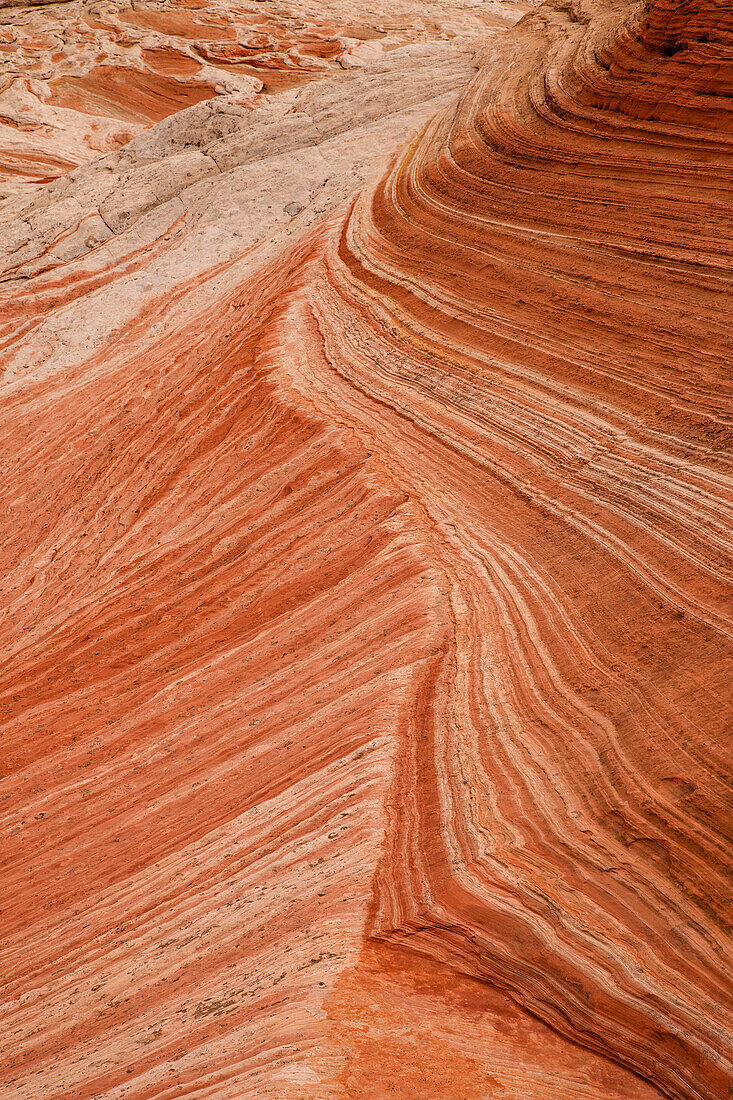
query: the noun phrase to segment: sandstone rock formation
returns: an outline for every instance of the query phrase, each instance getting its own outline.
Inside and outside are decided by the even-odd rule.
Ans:
[[[116,1097],[500,1098],[724,1100],[733,1088],[731,977],[731,378],[729,369],[733,11],[714,1],[551,0],[510,31],[402,46],[350,73],[251,101],[234,91],[168,116],[109,155],[0,203],[2,638],[3,1019],[0,1095],[25,1100]]]
[[[235,4],[222,0],[81,0],[21,9],[14,3],[0,0],[0,197],[24,191],[64,174],[79,164],[117,150],[141,130],[179,110],[219,94],[238,94],[252,107],[260,101],[258,93],[274,93],[369,63],[398,47],[468,35],[512,22],[533,5],[525,0],[441,0],[427,9],[404,0],[369,5],[305,0],[242,0]]]

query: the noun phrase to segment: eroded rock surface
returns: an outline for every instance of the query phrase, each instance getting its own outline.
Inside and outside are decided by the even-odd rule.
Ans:
[[[0,3],[0,196],[27,191],[105,153],[114,152],[151,124],[217,94],[238,94],[252,107],[261,97],[374,62],[399,46],[476,34],[514,21],[533,4],[524,0],[446,0],[421,6],[401,0],[390,4],[310,3],[299,0],[242,0],[237,5],[221,0],[75,0],[38,7]]]
[[[353,71],[252,102],[238,90],[191,106],[138,133],[124,148],[0,203],[3,418],[0,427],[2,812],[4,833],[1,969],[5,979],[0,1095],[17,1098],[208,1097],[652,1100],[722,1100],[731,1094],[731,516],[733,504],[730,344],[732,12],[707,0],[637,4],[547,3],[510,31],[403,45]]]

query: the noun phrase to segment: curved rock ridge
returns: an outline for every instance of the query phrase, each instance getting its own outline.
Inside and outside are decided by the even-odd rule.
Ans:
[[[303,376],[380,447],[401,487],[425,509],[450,593],[451,638],[436,672],[427,724],[402,748],[387,852],[380,869],[375,935],[420,949],[500,985],[555,1028],[628,1064],[672,1097],[721,1098],[731,1090],[731,547],[733,388],[730,370],[733,13],[723,5],[662,3],[607,12],[572,3],[545,7],[516,28],[509,49],[496,50],[456,110],[429,126],[377,190],[362,197],[330,248],[311,304],[313,341],[320,338],[326,358],[302,363]]]
[[[322,275],[325,248],[344,223],[341,214],[140,355],[137,319],[119,333],[113,350],[6,392],[6,426],[0,434],[3,596],[0,636],[8,659],[0,677],[3,867],[0,1095],[26,1100],[271,1097],[275,1100],[364,1100],[422,1094],[432,1100],[481,1100],[492,1094],[547,1100],[654,1100],[655,1090],[619,1066],[571,1044],[482,982],[367,940],[399,746],[415,743],[429,723],[434,687],[452,638],[451,596],[430,520],[373,450],[290,377],[303,352],[311,291]]]
[[[310,86],[248,129],[231,105],[200,104],[135,139],[125,151],[0,207],[13,229],[4,276],[4,417],[0,426],[2,821],[2,1095],[27,1100],[175,1097],[378,1098],[557,1100],[724,1100],[733,1086],[731,960],[731,531],[733,476],[729,332],[731,308],[731,11],[708,0],[629,4],[550,3],[487,45],[480,70],[461,92],[430,103],[431,52],[422,54],[424,86],[392,84],[389,118],[367,72],[341,91]],[[294,215],[274,213],[265,178],[300,184]],[[393,145],[421,125],[382,180],[353,194]],[[347,134],[371,149],[355,175],[338,158]],[[461,54],[439,69],[445,85],[468,81],[473,59]],[[88,210],[102,222],[98,238],[79,228]],[[362,123],[343,124],[348,103]]]
[[[433,1100],[483,1100],[488,1091],[541,1100],[651,1100],[657,1093],[623,1069],[566,1041],[485,984],[366,940],[397,747],[423,719],[436,659],[449,640],[445,580],[434,563],[420,511],[350,427],[326,416],[316,393],[304,400],[282,371],[303,344],[286,336],[322,266],[325,243],[345,216],[314,229],[466,84],[476,69],[472,50],[454,41],[406,48],[338,83],[303,89],[249,115],[227,97],[191,108],[135,139],[125,150],[1,206],[3,419],[0,425],[2,606],[0,821],[3,830],[0,1095],[22,1100],[196,1095],[284,1100],[424,1096]]]

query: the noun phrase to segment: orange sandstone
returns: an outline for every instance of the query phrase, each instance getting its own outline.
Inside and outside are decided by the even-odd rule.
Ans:
[[[417,75],[400,84],[387,63],[346,84],[301,89],[266,126],[200,104],[110,161],[41,192],[57,213],[47,226],[40,205],[8,205],[31,229],[9,251],[2,345],[7,371],[0,445],[2,716],[4,1045],[0,1093],[24,1100],[109,1097],[518,1098],[724,1100],[733,1084],[731,960],[731,383],[727,360],[730,314],[733,14],[708,0],[609,5],[549,3],[486,45],[475,77],[466,58],[430,73],[434,82],[463,72],[462,93],[428,112]],[[367,133],[396,141],[409,94],[422,124],[379,181],[357,190],[338,156]],[[202,208],[235,184],[243,172],[253,211],[247,246],[225,252]],[[255,186],[273,160],[272,141],[311,185],[308,199],[276,217]],[[79,231],[79,209],[94,210],[107,229],[90,245]],[[351,183],[319,175],[318,156]],[[108,309],[107,330],[86,315]]]

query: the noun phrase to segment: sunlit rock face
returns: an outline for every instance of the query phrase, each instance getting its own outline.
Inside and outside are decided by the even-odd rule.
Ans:
[[[0,426],[2,817],[3,1034],[0,1094],[20,1098],[424,1098],[540,1100],[722,1100],[731,1094],[731,516],[733,512],[730,321],[733,11],[706,0],[644,4],[547,3],[510,31],[403,46],[330,80],[285,90],[255,109],[234,92],[172,114],[109,155],[0,203],[3,414]]]

